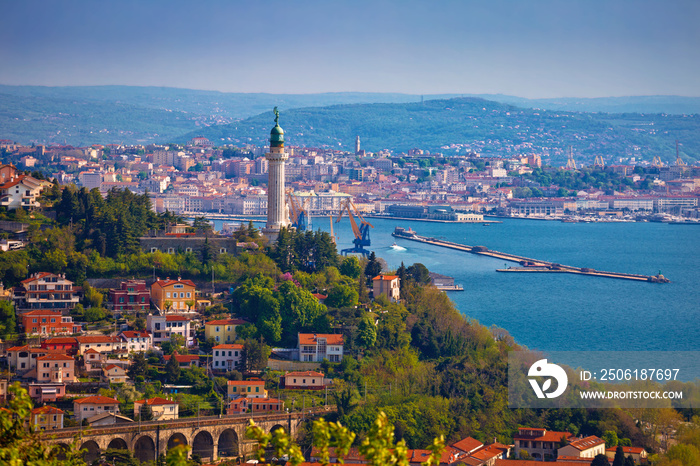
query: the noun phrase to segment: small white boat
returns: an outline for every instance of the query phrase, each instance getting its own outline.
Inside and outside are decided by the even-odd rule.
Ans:
[[[403,247],[398,245],[394,242],[390,247],[392,249],[396,251],[404,251],[407,249]]]

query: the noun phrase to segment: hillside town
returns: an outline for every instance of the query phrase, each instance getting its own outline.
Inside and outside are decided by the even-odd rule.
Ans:
[[[679,158],[673,164],[664,164],[657,157],[651,162],[627,158],[624,163],[608,163],[598,156],[593,164],[583,168],[571,153],[565,167],[543,166],[541,156],[483,157],[469,149],[464,155],[445,156],[416,149],[395,154],[387,150],[372,154],[362,150],[358,135],[354,153],[318,148],[286,147],[289,159],[286,165],[285,181],[297,203],[310,215],[337,214],[344,200],[351,199],[363,214],[449,221],[480,221],[480,215],[596,221],[647,219],[662,221],[685,219],[697,221],[700,190],[700,166],[689,166]],[[268,163],[264,156],[268,148],[250,145],[242,147],[216,147],[206,138],[196,137],[184,145],[148,146],[97,145],[80,148],[65,146],[22,146],[7,140],[0,140],[0,152],[6,161],[16,160],[19,169],[41,172],[45,178],[105,193],[112,189],[128,189],[136,193],[148,193],[155,211],[191,216],[207,213],[223,216],[263,216],[267,211],[266,190]],[[27,176],[23,180],[11,179],[2,188],[6,197],[1,205],[32,207],[42,186],[39,181]],[[19,188],[24,197],[16,197]]]

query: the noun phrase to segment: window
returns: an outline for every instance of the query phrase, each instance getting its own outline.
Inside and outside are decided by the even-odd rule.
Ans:
[[[171,247],[170,249],[169,247],[167,253],[169,254],[173,254],[175,253],[175,249]]]
[[[150,252],[153,253],[157,252],[158,250],[158,248],[156,247],[151,247],[151,248]]]
[[[225,248],[220,248],[220,251],[218,251],[222,254],[226,253],[227,251],[227,249]]]
[[[187,292],[187,298],[190,298],[191,296],[191,292]]]
[[[175,289],[180,289],[184,288],[184,285],[182,284],[177,284],[172,287]]]
[[[170,298],[171,297],[171,293],[170,292],[166,292],[166,298]]]

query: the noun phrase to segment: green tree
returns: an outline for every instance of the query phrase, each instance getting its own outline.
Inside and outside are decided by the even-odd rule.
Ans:
[[[356,279],[359,277],[362,272],[362,269],[359,261],[357,257],[353,256],[348,256],[343,259],[339,269],[342,274],[351,278]]]
[[[359,296],[357,291],[353,288],[349,286],[341,284],[337,284],[328,292],[328,296],[324,303],[330,307],[338,308],[355,306],[358,302]]]
[[[377,259],[376,255],[373,250],[369,256],[367,265],[366,265],[364,273],[368,280],[380,274],[381,272],[381,265]]]
[[[11,301],[0,301],[0,335],[4,341],[7,337],[16,333],[16,321],[15,310],[13,305]]]
[[[165,366],[165,370],[167,378],[170,383],[177,383],[180,377],[181,371],[179,364],[176,358],[177,353],[173,353],[170,357],[166,365]]]
[[[612,465],[613,466],[624,466],[625,460],[624,451],[622,446],[618,446],[616,450],[616,451]]]
[[[269,347],[264,344],[262,340],[248,339],[244,343],[244,348],[242,362],[242,369],[246,372],[255,372],[263,370],[267,365],[268,359],[271,351]]]
[[[357,332],[357,338],[358,344],[362,347],[366,349],[372,348],[375,344],[377,339],[377,329],[372,319],[369,315],[365,315],[360,321],[358,325]]]
[[[87,322],[96,322],[103,321],[106,317],[106,313],[104,309],[94,307],[90,307],[84,311],[84,317]]]
[[[610,430],[606,430],[608,431],[605,431],[601,438],[605,441],[606,448],[612,448],[618,446],[619,441],[618,437],[617,432]]]
[[[610,466],[609,460],[608,460],[607,456],[603,454],[600,454],[595,456],[591,463],[591,466]]]
[[[148,366],[148,362],[144,353],[134,353],[132,360],[132,364],[129,368],[128,374],[132,380],[139,376],[145,376],[147,372]]]

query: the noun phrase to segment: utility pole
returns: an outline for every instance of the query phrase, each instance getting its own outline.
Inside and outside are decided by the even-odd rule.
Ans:
[[[367,399],[367,383],[365,380],[364,389],[364,400],[366,403]]]

